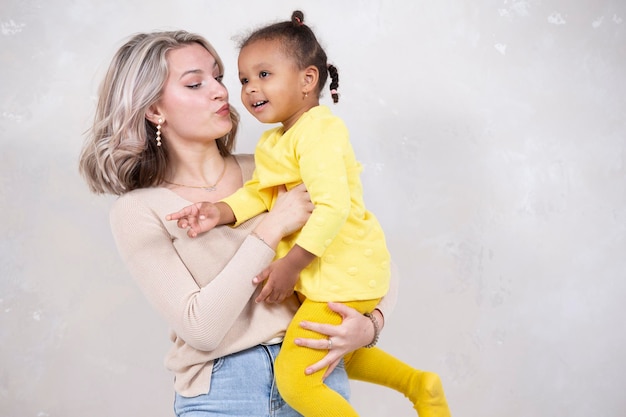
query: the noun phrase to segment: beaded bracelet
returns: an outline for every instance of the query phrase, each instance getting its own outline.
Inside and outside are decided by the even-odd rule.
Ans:
[[[364,347],[369,348],[375,347],[379,339],[380,331],[380,327],[378,322],[375,316],[370,313],[364,313],[364,315],[370,319],[373,325],[374,329],[374,335],[373,339],[369,344]]]

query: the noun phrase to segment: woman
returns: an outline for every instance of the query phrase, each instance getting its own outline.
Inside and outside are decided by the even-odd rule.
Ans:
[[[176,413],[180,416],[238,415],[243,416],[298,416],[284,403],[276,391],[273,379],[273,361],[280,348],[283,334],[298,306],[294,296],[279,304],[253,302],[260,289],[252,283],[253,278],[270,263],[279,240],[302,226],[312,209],[304,188],[300,187],[282,195],[279,203],[270,213],[256,217],[237,228],[222,226],[191,240],[184,231],[164,217],[190,202],[217,201],[233,193],[250,177],[254,167],[251,156],[231,155],[239,117],[228,103],[228,92],[222,84],[223,64],[213,47],[202,37],[182,31],[137,34],[117,51],[102,84],[95,119],[80,158],[80,170],[93,192],[120,195],[110,211],[111,226],[120,254],[143,292],[172,328],[172,347],[166,358],[166,366],[175,373]],[[349,391],[345,371],[337,365],[344,354],[373,342],[378,332],[371,320],[342,305],[329,305],[344,318],[340,327],[304,322],[303,327],[325,334],[329,338],[320,340],[300,339],[296,343],[316,349],[330,349],[325,358],[308,368],[309,373],[330,366],[326,383],[346,397]],[[381,307],[373,312],[378,323],[384,324]]]

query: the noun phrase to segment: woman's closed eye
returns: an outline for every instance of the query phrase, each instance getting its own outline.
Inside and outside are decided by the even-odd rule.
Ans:
[[[206,83],[203,80],[202,82],[198,82],[187,84],[186,87],[192,89],[197,89]],[[224,77],[223,75],[219,75],[214,77],[214,80],[221,84],[223,83],[223,79]]]

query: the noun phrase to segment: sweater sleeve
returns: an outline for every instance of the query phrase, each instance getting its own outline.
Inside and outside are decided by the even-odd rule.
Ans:
[[[110,213],[110,224],[119,253],[141,290],[150,302],[164,317],[174,332],[188,344],[196,349],[206,351],[214,350],[221,342],[249,301],[256,288],[251,282],[252,278],[271,262],[274,251],[254,237],[246,238],[229,262],[207,285],[200,287],[179,256],[174,241],[159,216],[139,199],[128,194],[115,201]]]
[[[343,123],[333,122],[314,125],[299,138],[296,152],[299,162],[302,179],[308,191],[315,208],[296,241],[298,245],[317,256],[321,256],[346,222],[350,210],[351,198],[348,177],[350,173],[344,159],[344,153],[348,151],[349,143],[349,134]]]

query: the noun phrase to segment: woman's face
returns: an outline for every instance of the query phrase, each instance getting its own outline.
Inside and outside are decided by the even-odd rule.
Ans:
[[[222,74],[214,57],[200,44],[194,43],[168,52],[167,57],[169,73],[162,95],[156,107],[163,120],[162,132],[165,139],[171,143],[190,144],[205,144],[210,140],[214,140],[227,134],[232,128],[228,98],[228,92],[222,82]]]

